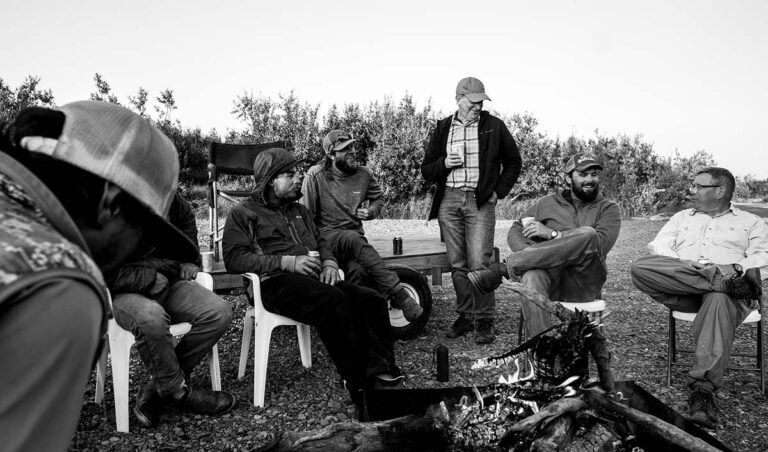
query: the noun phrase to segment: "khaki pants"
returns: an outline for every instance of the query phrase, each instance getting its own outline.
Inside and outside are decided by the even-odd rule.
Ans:
[[[688,386],[692,389],[715,391],[721,386],[723,374],[728,365],[735,331],[751,310],[758,306],[757,300],[736,300],[719,291],[723,277],[714,265],[698,270],[691,262],[664,256],[645,256],[635,261],[631,268],[632,281],[637,288],[670,309],[685,312],[698,312],[692,327],[695,346],[694,363],[688,375]]]

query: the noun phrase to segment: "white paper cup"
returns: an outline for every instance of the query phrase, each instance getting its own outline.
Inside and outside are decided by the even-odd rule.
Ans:
[[[459,143],[461,144],[455,144],[451,146],[451,154],[460,158],[463,164],[465,156],[464,143]]]
[[[532,222],[535,221],[535,217],[525,217],[520,220],[520,222],[524,228],[525,227]]]
[[[202,271],[208,273],[212,271],[213,267],[213,251],[205,251],[200,253],[202,262],[201,267],[202,267]]]

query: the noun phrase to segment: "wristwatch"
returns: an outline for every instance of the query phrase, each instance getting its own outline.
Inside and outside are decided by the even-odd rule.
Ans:
[[[550,234],[550,239],[556,239],[559,235],[559,231],[555,230],[552,230]]]

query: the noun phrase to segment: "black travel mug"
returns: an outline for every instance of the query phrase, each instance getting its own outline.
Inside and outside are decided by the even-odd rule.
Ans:
[[[437,381],[444,382],[449,381],[449,365],[448,350],[445,346],[441,344],[437,344],[434,348],[434,359],[436,366],[436,373]]]

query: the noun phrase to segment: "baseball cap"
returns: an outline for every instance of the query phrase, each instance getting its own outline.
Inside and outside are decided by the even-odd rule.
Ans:
[[[594,157],[588,154],[576,154],[568,160],[563,171],[567,174],[575,170],[583,171],[589,168],[597,168],[601,170],[603,169],[602,165],[598,163]]]
[[[352,135],[344,131],[336,129],[331,131],[324,137],[322,145],[325,153],[328,154],[335,151],[342,150],[350,144],[357,141]]]
[[[166,219],[176,191],[179,172],[178,154],[172,142],[146,119],[123,107],[114,104],[97,101],[80,101],[67,104],[57,109],[66,115],[62,131],[58,138],[29,137],[25,146],[29,151],[42,153],[91,173],[115,185],[137,200],[147,211],[147,226],[163,254],[182,261],[193,262],[197,259],[197,246]]]
[[[471,102],[479,102],[485,100],[492,100],[486,95],[484,85],[481,81],[473,77],[467,77],[459,81],[456,90],[456,95],[466,95]]]

